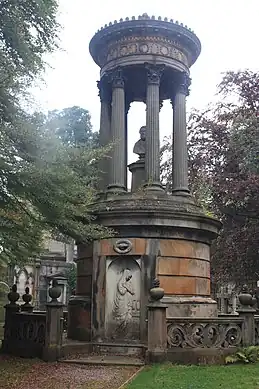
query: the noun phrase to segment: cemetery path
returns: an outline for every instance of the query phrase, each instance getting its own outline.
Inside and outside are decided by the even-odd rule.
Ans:
[[[84,366],[78,366],[59,363],[45,363],[42,361],[34,359],[28,360],[29,359],[13,358],[0,355],[0,388],[11,389],[114,389],[118,388],[134,374],[138,369],[138,367]]]

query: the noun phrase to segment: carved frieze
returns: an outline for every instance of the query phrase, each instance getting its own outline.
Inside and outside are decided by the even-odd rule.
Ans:
[[[102,66],[111,61],[124,57],[135,55],[157,55],[167,57],[178,61],[182,63],[186,66],[188,66],[188,54],[185,50],[180,47],[178,42],[168,40],[161,37],[156,37],[148,36],[146,37],[131,37],[131,39],[125,40],[119,40],[108,46],[107,49],[102,51],[102,55],[99,59]]]

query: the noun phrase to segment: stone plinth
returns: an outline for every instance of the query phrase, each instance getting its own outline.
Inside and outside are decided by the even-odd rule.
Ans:
[[[144,185],[145,181],[145,160],[143,159],[139,159],[139,160],[133,163],[128,166],[129,170],[132,174],[131,189],[132,192],[134,192],[141,188]]]
[[[104,341],[109,340],[123,342],[147,340],[147,307],[149,300],[149,292],[153,278],[159,278],[161,285],[165,292],[164,301],[168,307],[167,312],[167,317],[178,316],[217,316],[217,304],[210,297],[210,246],[212,241],[216,236],[221,224],[215,219],[205,216],[199,208],[193,202],[190,196],[183,196],[151,195],[140,191],[135,194],[130,194],[99,202],[98,221],[115,229],[116,233],[115,237],[94,242],[92,249],[92,258],[89,257],[89,248],[85,246],[79,247],[80,259],[78,263],[79,283],[84,274],[91,272],[92,283],[91,312],[91,323],[92,339]],[[87,282],[85,278],[82,288],[86,288]],[[79,287],[78,293],[87,292]],[[88,295],[90,300],[90,285]],[[127,316],[127,322],[123,321]]]

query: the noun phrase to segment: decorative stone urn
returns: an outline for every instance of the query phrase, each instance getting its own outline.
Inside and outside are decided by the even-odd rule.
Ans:
[[[52,282],[52,286],[49,290],[49,295],[52,300],[51,299],[51,303],[58,303],[58,299],[61,295],[61,291],[62,292],[57,280],[54,279]]]

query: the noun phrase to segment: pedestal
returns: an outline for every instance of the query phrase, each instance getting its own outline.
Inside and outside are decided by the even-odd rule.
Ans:
[[[145,183],[145,160],[143,159],[139,159],[139,160],[129,165],[128,166],[129,170],[132,174],[131,189],[132,192],[134,192],[141,188]]]
[[[160,302],[153,302],[148,305],[148,348],[146,357],[148,362],[155,363],[160,363],[166,361],[167,349],[167,337],[166,316],[166,312],[167,306],[159,301]]]
[[[58,360],[61,356],[61,351],[63,332],[63,304],[56,302],[46,304],[46,324],[45,343],[43,351],[43,361],[53,362]]]

